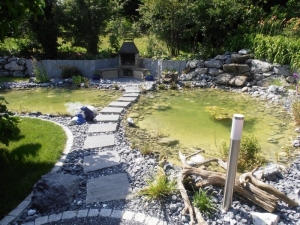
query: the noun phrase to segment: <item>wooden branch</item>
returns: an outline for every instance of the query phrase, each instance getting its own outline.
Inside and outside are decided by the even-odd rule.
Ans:
[[[195,207],[193,207],[193,208],[195,212],[196,217],[198,224],[199,225],[207,225],[207,224],[203,217],[202,216],[202,215],[199,209]]]
[[[186,156],[185,155],[185,159],[191,158],[192,157],[200,153],[205,152],[204,150],[198,150],[198,151],[190,155]]]
[[[247,181],[251,182],[254,185],[258,188],[265,191],[266,192],[275,196],[289,205],[293,207],[299,206],[298,205],[298,203],[293,200],[289,198],[284,194],[271,186],[266,184],[263,182],[258,180],[254,177],[252,172],[248,172],[241,175],[239,179],[240,183],[244,185],[248,183]]]

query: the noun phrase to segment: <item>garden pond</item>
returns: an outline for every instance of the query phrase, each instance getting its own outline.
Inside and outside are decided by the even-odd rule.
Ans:
[[[231,119],[233,114],[243,114],[245,117],[243,135],[253,135],[258,139],[264,155],[271,161],[276,162],[278,159],[278,152],[285,152],[287,144],[290,143],[292,135],[292,122],[290,116],[282,107],[273,105],[267,102],[253,98],[245,94],[239,94],[227,91],[207,89],[196,89],[198,90],[180,91],[165,91],[149,93],[141,97],[139,101],[132,109],[128,117],[135,117],[138,129],[134,128],[130,128],[127,133],[132,144],[142,146],[146,144],[153,152],[157,151],[167,155],[172,158],[178,158],[178,150],[187,153],[195,152],[195,149],[202,149],[206,152],[205,157],[212,158],[220,155],[220,150],[221,142],[224,141],[229,145],[232,120]],[[172,147],[159,146],[155,144],[155,139],[166,136],[179,141],[179,145]]]
[[[4,96],[6,100],[9,104],[8,109],[12,111],[23,112],[40,112],[44,114],[48,113],[51,114],[69,114],[73,115],[80,106],[85,105],[92,105],[96,107],[102,107],[107,106],[110,102],[115,100],[120,97],[122,93],[118,91],[109,90],[89,89],[73,89],[51,88],[36,88],[32,89],[25,90],[1,91],[0,95]]]

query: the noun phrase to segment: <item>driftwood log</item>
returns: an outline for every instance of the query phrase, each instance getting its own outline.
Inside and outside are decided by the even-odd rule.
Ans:
[[[184,201],[184,208],[181,214],[189,214],[192,225],[195,223],[195,217],[196,217],[198,224],[206,224],[206,223],[202,216],[200,211],[194,207],[189,199],[187,192],[184,186],[184,180],[188,177],[192,175],[200,176],[202,179],[195,184],[196,189],[210,185],[225,186],[226,174],[218,172],[206,170],[204,166],[209,164],[212,162],[217,162],[219,166],[226,170],[227,168],[226,163],[219,159],[211,159],[198,164],[193,167],[187,164],[187,159],[201,152],[201,150],[189,156],[185,156],[179,151],[179,156],[181,160],[182,164],[182,169],[178,177],[178,187],[182,197]],[[274,212],[279,199],[291,206],[294,207],[299,204],[289,198],[281,192],[274,188],[258,180],[252,175],[254,171],[240,175],[240,177],[237,176],[235,180],[234,191],[240,195],[266,210],[268,212]]]

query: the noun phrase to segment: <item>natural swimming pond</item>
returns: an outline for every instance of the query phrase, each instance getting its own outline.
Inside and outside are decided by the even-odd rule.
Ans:
[[[22,90],[4,91],[0,92],[0,95],[3,95],[8,102],[9,102],[8,109],[13,111],[24,112],[33,112],[38,111],[44,113],[73,113],[79,107],[83,105],[92,105],[96,107],[103,107],[108,105],[112,101],[113,101],[122,95],[120,92],[111,90],[87,89],[73,89],[51,88],[36,88],[34,89]]]
[[[198,90],[166,92],[154,92],[142,97],[137,104],[133,107],[132,113],[139,113],[138,124],[139,129],[129,131],[129,135],[132,131],[131,141],[135,144],[142,143],[151,143],[152,148],[156,151],[164,153],[176,158],[180,149],[195,149],[200,148],[206,150],[206,157],[215,157],[219,155],[219,150],[222,139],[229,143],[230,139],[231,121],[231,115],[226,119],[220,119],[221,116],[226,117],[226,113],[231,114],[235,113],[244,114],[245,118],[243,134],[252,134],[258,139],[264,154],[272,161],[276,161],[278,153],[284,150],[281,148],[288,143],[291,132],[291,122],[290,117],[281,107],[262,102],[252,98],[247,95],[218,90],[204,89],[198,89]],[[167,148],[160,146],[155,146],[154,142],[149,142],[148,137],[161,136],[166,135],[171,138],[179,140],[180,147]],[[212,111],[217,114],[215,116],[211,115]]]

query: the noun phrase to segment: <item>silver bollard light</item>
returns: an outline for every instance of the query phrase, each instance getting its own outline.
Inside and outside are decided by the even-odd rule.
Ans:
[[[231,139],[229,156],[228,157],[227,168],[227,172],[225,186],[225,187],[222,210],[226,212],[228,211],[230,207],[232,202],[233,190],[235,182],[237,168],[239,149],[240,151],[240,142],[242,134],[244,119],[244,115],[238,114],[234,114],[232,121],[231,135],[230,138]]]

